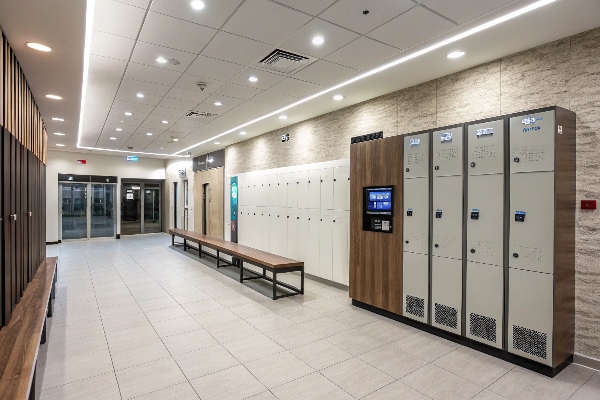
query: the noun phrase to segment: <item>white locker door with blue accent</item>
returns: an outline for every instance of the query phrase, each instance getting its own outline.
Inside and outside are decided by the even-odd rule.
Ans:
[[[341,166],[334,169],[334,209],[339,210],[350,210],[350,183],[349,166]]]
[[[322,210],[320,218],[320,237],[319,260],[319,276],[324,279],[333,280],[333,213]]]
[[[348,229],[349,217],[349,212],[345,211],[336,211],[334,216],[333,225],[333,241],[332,245],[333,267],[333,281],[348,286],[349,284],[349,233]]]
[[[321,170],[309,170],[308,195],[308,207],[311,209],[321,209],[321,185],[320,181],[321,177]]]
[[[321,181],[321,210],[334,210],[334,179],[333,168],[326,168],[321,171],[321,175],[320,179]]]

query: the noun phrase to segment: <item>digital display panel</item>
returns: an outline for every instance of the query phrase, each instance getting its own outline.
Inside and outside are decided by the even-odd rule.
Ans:
[[[365,191],[366,210],[367,214],[375,214],[392,215],[393,205],[393,189],[390,187],[386,187],[382,188],[366,188]]]

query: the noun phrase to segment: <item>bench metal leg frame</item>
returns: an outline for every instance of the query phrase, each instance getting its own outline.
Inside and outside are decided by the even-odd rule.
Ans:
[[[276,300],[280,298],[288,297],[300,294],[304,294],[304,267],[295,267],[283,268],[275,270],[264,266],[258,266],[263,269],[262,274],[250,269],[244,267],[242,260],[238,260],[240,271],[240,284],[247,280],[263,279],[272,282],[272,299]],[[296,272],[301,271],[301,288],[299,288],[277,280],[277,273]],[[293,292],[282,295],[277,296],[276,291],[277,285],[281,286]],[[268,277],[266,274],[267,269],[273,274],[273,278]],[[244,277],[244,271],[254,275],[249,277]]]

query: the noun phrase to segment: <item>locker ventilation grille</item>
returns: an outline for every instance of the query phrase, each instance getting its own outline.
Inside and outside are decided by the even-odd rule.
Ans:
[[[498,145],[488,145],[486,146],[478,146],[474,148],[471,155],[471,159],[485,159],[494,158],[498,157]]]
[[[493,251],[494,245],[492,242],[482,241],[476,241],[475,243],[475,247],[480,256],[484,256],[491,257],[493,256]]]
[[[408,240],[411,248],[423,248],[427,246],[427,242],[424,234],[412,233],[408,233],[405,235],[405,239]]]
[[[422,318],[424,318],[424,299],[408,295],[406,295],[406,312],[415,316]]]
[[[459,149],[453,148],[451,149],[442,149],[437,151],[436,154],[436,160],[439,162],[447,162],[455,160],[459,158],[460,156]]]
[[[472,313],[470,315],[470,335],[477,337],[496,343],[497,338],[496,335],[496,321],[495,319]]]
[[[454,329],[457,329],[458,319],[458,312],[455,308],[436,303],[435,306],[435,323],[442,325],[447,326]]]
[[[414,153],[408,154],[406,164],[407,162],[407,165],[421,164],[425,163],[425,153],[421,152],[419,153]]]
[[[518,326],[513,326],[513,348],[538,357],[545,359],[547,358],[547,335],[544,333]]]
[[[520,162],[538,162],[546,160],[547,156],[549,152],[547,147],[520,147],[514,149],[514,157],[518,157]]]
[[[456,242],[456,238],[452,237],[439,236],[435,236],[434,239],[434,243],[439,245],[439,249],[448,249],[454,247]]]
[[[521,258],[529,262],[534,263],[542,263],[542,250],[537,248],[520,246],[517,246],[517,252]]]

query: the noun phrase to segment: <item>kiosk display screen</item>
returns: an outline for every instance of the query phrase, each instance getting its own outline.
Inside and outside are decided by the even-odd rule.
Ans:
[[[393,188],[389,187],[384,187],[382,188],[365,188],[366,212],[367,214],[376,215],[392,215],[393,205]]]

